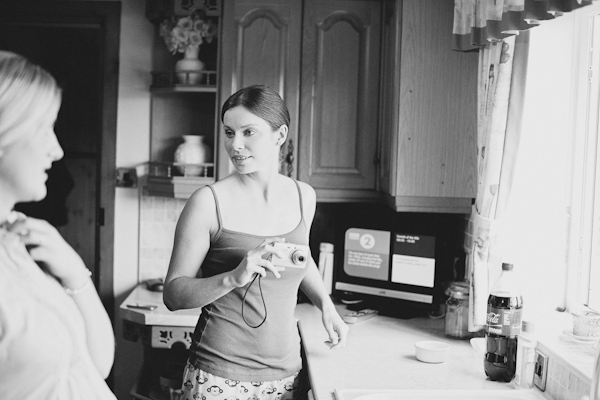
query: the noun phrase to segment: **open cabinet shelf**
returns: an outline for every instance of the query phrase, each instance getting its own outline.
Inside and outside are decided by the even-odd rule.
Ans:
[[[170,197],[182,199],[187,199],[196,190],[204,186],[215,183],[214,167],[214,163],[194,164],[183,164],[167,162],[150,162],[148,165],[148,174],[145,186],[145,195]],[[201,173],[186,174],[187,171],[200,168]]]
[[[151,104],[150,123],[150,150],[147,175],[142,195],[187,198],[198,188],[216,182],[217,137],[219,102],[219,66],[221,18],[221,1],[206,2],[193,6],[204,11],[207,19],[217,27],[217,33],[211,40],[205,39],[200,45],[197,57],[205,67],[198,71],[176,71],[177,62],[185,55],[179,52],[170,53],[162,36],[160,24],[167,18],[181,18],[191,15],[192,11],[184,7],[178,2],[168,2],[161,0],[148,0],[147,16],[155,25],[155,32],[151,72],[152,81],[149,88]],[[184,141],[184,136],[201,136],[207,156],[204,163],[192,165],[176,164],[175,151]],[[187,171],[199,168],[204,171],[199,174]]]

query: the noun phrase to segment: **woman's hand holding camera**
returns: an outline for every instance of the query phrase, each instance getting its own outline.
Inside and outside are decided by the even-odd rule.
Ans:
[[[273,245],[277,242],[284,242],[286,239],[278,238],[267,238],[257,247],[249,251],[237,268],[232,271],[231,280],[234,286],[239,287],[243,287],[253,279],[255,274],[257,274],[264,278],[270,270],[277,278],[281,277],[279,271],[283,269],[275,266],[271,261],[271,255],[276,254],[283,257],[282,251]]]
[[[32,258],[37,262],[42,263],[43,268],[49,273],[61,281],[62,285],[69,288],[77,288],[82,286],[90,274],[81,258],[77,253],[64,239],[56,229],[51,224],[44,220],[28,217],[22,215],[8,227],[9,230],[19,235],[27,248]]]

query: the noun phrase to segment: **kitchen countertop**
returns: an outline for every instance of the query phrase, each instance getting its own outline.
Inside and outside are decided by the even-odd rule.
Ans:
[[[350,325],[349,339],[346,348],[331,350],[324,343],[328,336],[322,324],[320,311],[311,304],[299,304],[296,313],[308,364],[309,376],[315,400],[332,400],[334,389],[447,390],[514,390],[510,383],[501,383],[488,380],[483,369],[483,360],[477,356],[469,341],[446,338],[444,334],[444,319],[432,319],[425,316],[406,320],[382,316],[377,316],[358,324]],[[438,340],[450,344],[451,348],[445,362],[438,364],[429,364],[418,361],[415,356],[414,343],[421,340]],[[347,312],[344,305],[338,305],[338,312],[342,315]]]
[[[347,346],[342,349],[332,350],[324,343],[328,336],[322,324],[320,311],[313,305],[305,303],[297,306],[296,315],[308,364],[309,376],[315,400],[333,400],[335,389],[438,390],[514,390],[510,383],[493,382],[487,379],[484,372],[482,359],[477,356],[469,341],[452,339],[444,337],[444,320],[425,317],[406,319],[378,316],[357,324],[351,324]],[[162,302],[162,293],[150,291],[144,284],[139,284],[120,306],[120,318],[144,325],[155,325],[179,327],[195,327],[200,313],[200,308],[170,312]],[[451,347],[445,363],[431,364],[418,361],[415,356],[414,343],[420,340],[437,340],[449,343]],[[153,311],[126,307],[135,304],[156,306]],[[347,311],[344,305],[337,305],[338,312],[343,316]]]
[[[162,294],[162,292],[152,291],[148,290],[146,284],[139,284],[127,297],[120,306],[120,317],[127,320],[143,325],[153,325],[183,327],[195,327],[201,312],[201,308],[173,311],[169,311],[164,304]],[[155,310],[146,310],[138,308],[131,308],[127,305],[155,306]]]

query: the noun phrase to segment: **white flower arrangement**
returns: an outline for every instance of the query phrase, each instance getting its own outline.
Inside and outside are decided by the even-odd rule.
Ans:
[[[179,52],[183,53],[189,47],[197,47],[201,45],[205,39],[209,44],[217,34],[217,26],[213,21],[203,19],[201,15],[197,12],[193,12],[190,16],[179,18],[174,17],[161,22],[159,34],[163,38],[168,49],[173,54]]]

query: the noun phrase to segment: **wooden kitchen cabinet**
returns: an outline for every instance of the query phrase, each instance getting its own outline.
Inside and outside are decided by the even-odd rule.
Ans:
[[[299,126],[299,99],[301,43],[302,1],[294,0],[225,0],[222,24],[222,75],[220,89],[222,101],[226,100],[232,94],[245,87],[256,84],[264,84],[277,91],[286,103],[290,113],[291,122],[289,128],[288,139],[282,149],[287,153],[282,155],[281,172],[290,176],[297,177],[297,149]],[[219,157],[218,173],[220,177],[226,176],[234,170],[222,143],[218,150]],[[287,157],[288,151],[292,156]]]
[[[377,198],[376,187],[376,173],[379,95],[379,78],[382,1],[337,0],[325,1],[304,1],[302,49],[300,141],[299,156],[299,179],[312,185],[316,189],[318,201],[341,201]]]
[[[239,89],[254,84],[265,84],[276,90],[287,103],[291,118],[288,140],[282,149],[281,172],[310,184],[315,188],[319,202],[384,201],[397,211],[468,213],[476,191],[476,95],[478,54],[453,52],[452,45],[453,1],[415,0],[223,0],[219,23],[218,49],[213,50],[216,79],[208,88],[157,88],[153,91],[152,120],[152,161],[167,161],[174,151],[178,137],[190,129],[201,129],[213,134],[211,144],[215,150],[215,170],[211,180],[227,176],[233,169],[222,143],[220,108],[224,100]],[[186,197],[202,183],[174,177],[179,186],[169,183],[162,186],[177,197]]]
[[[398,211],[470,213],[472,199],[476,196],[477,83],[478,53],[452,52],[451,47],[454,2],[434,0],[405,0],[386,3],[382,57],[382,77],[381,150],[379,184],[388,204]]]
[[[288,141],[283,145],[281,172],[310,184],[316,189],[319,201],[344,201],[375,196],[376,178],[377,112],[379,93],[379,51],[381,12],[381,2],[360,0],[304,0],[231,0],[224,3],[223,19],[221,96],[223,100],[241,88],[254,84],[265,84],[276,90],[286,102],[290,112],[291,121]],[[219,177],[232,172],[231,163],[223,161],[218,165]],[[229,160],[221,145],[219,151],[219,160]]]

